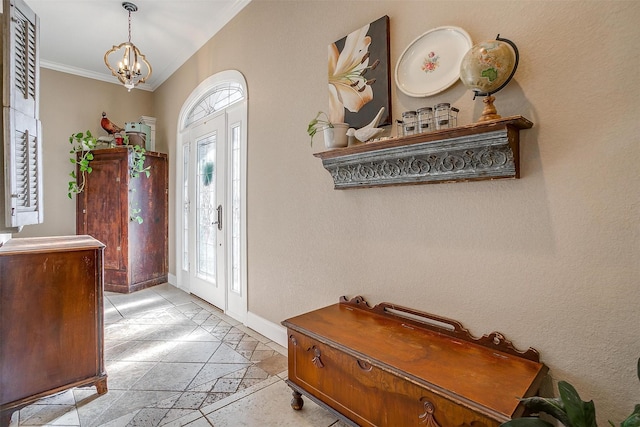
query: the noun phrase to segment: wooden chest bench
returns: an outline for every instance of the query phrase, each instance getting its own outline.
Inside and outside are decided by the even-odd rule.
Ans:
[[[333,413],[348,424],[356,426],[442,426],[498,426],[509,419],[521,416],[524,410],[518,399],[535,395],[548,369],[541,363],[537,350],[519,351],[499,333],[495,332],[476,339],[457,321],[387,303],[382,303],[370,308],[361,296],[348,300],[343,296],[339,303],[288,319],[281,323],[288,329],[288,384],[293,390],[292,408],[302,409],[304,395]]]

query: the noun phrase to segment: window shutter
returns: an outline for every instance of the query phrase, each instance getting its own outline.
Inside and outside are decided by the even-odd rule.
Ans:
[[[8,69],[8,78],[7,87],[13,90],[4,91],[4,106],[13,108],[26,114],[38,118],[39,66],[39,19],[23,0],[4,1],[10,4],[9,10],[10,16],[5,16],[5,25],[9,33],[5,40],[5,48],[9,57],[5,58]]]
[[[8,185],[4,186],[10,198],[7,204],[10,208],[7,226],[18,227],[25,225],[42,223],[42,180],[41,175],[42,165],[40,145],[41,126],[39,121],[11,108],[4,107],[4,123],[9,125],[5,128],[5,138],[10,142],[8,160],[8,167],[5,173]]]
[[[41,125],[38,119],[39,109],[39,19],[23,0],[3,0],[3,78],[3,126],[2,136],[4,140],[4,223],[4,227],[13,228],[25,225],[41,223],[43,219],[42,202],[42,192]]]

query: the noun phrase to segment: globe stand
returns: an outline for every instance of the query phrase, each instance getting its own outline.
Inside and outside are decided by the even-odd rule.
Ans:
[[[481,116],[476,123],[499,119],[501,118],[501,115],[497,114],[497,111],[493,103],[496,97],[489,95],[482,101],[485,105]]]

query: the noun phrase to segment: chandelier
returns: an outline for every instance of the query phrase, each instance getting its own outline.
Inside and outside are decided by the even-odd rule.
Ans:
[[[135,4],[128,2],[123,2],[122,7],[128,11],[128,41],[113,47],[104,54],[104,61],[106,65],[115,77],[130,91],[137,85],[144,82],[151,76],[152,70],[151,66],[137,47],[131,41],[131,13],[139,10]],[[115,58],[121,58],[118,63],[117,68],[110,65],[109,56],[118,52]],[[143,70],[142,63],[147,70]]]

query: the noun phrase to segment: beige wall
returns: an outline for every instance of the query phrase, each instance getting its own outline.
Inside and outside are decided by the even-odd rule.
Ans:
[[[175,159],[176,118],[182,104],[198,83],[218,71],[235,68],[245,75],[249,89],[248,208],[249,310],[275,324],[291,315],[336,302],[341,295],[362,295],[372,303],[390,301],[458,319],[477,335],[499,330],[521,347],[537,347],[555,379],[569,379],[585,397],[596,401],[601,424],[625,416],[640,399],[640,385],[633,372],[640,353],[638,188],[640,176],[635,166],[639,153],[639,87],[640,2],[533,2],[281,1],[256,1],[246,8],[158,90],[154,101],[162,136]],[[440,25],[457,25],[467,30],[475,41],[494,38],[498,33],[517,42],[522,60],[514,81],[497,95],[497,107],[503,115],[524,115],[536,124],[521,135],[522,179],[516,180],[341,191],[333,191],[330,176],[311,153],[322,150],[322,139],[310,149],[305,126],[318,110],[327,108],[326,46],[351,31],[386,14],[390,17],[392,68],[405,47],[420,34]],[[461,108],[460,120],[463,125],[477,119],[482,107],[460,83],[429,99],[412,99],[393,89],[395,118],[404,110],[447,101]]]
[[[248,213],[249,311],[275,324],[292,315],[336,302],[340,296],[363,295],[371,304],[388,301],[458,319],[476,335],[500,330],[518,346],[538,348],[554,379],[573,382],[585,400],[595,399],[601,426],[609,419],[618,422],[640,401],[640,386],[633,370],[640,353],[640,275],[639,172],[635,164],[639,158],[640,62],[640,2],[440,1],[254,1],[149,98],[137,90],[130,99],[118,88],[71,77],[43,71],[43,119],[45,136],[46,224],[32,230],[56,234],[73,231],[73,203],[66,199],[66,139],[69,133],[96,124],[103,108],[120,123],[143,114],[158,117],[158,148],[175,160],[176,122],[181,106],[198,83],[218,71],[235,68],[245,75],[249,89]],[[493,38],[498,33],[517,42],[522,59],[514,80],[497,95],[497,107],[502,115],[524,115],[536,124],[521,133],[522,179],[516,180],[335,191],[328,173],[311,153],[323,150],[321,137],[311,149],[305,127],[319,109],[327,109],[326,45],[385,14],[390,17],[392,69],[405,46],[425,31],[441,25],[457,25],[467,30],[475,41]],[[409,98],[393,88],[394,119],[404,110],[449,101],[461,109],[460,124],[468,124],[480,115],[481,105],[460,83],[427,99]],[[173,207],[170,227],[171,273],[175,274]],[[169,189],[172,203],[175,185]]]

